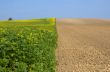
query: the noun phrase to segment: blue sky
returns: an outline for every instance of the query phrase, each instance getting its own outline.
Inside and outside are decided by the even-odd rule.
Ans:
[[[0,0],[0,18],[1,20],[5,19],[9,19],[7,18],[12,17],[14,19],[24,19],[41,18],[49,17],[64,18],[110,18],[110,0]]]

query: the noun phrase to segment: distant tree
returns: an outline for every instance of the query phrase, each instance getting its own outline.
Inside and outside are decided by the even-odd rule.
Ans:
[[[11,18],[7,19],[10,21],[13,19]]]

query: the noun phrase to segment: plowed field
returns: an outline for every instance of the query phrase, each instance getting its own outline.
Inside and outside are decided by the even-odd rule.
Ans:
[[[109,20],[105,21],[107,20],[90,19],[57,19],[57,23],[58,39],[58,48],[56,49],[57,67],[57,71],[55,72],[110,72],[110,22]]]

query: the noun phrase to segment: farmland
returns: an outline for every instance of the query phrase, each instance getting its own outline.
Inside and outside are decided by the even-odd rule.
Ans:
[[[4,21],[0,21],[0,72],[55,72],[56,61],[55,60],[55,49],[57,45],[57,36],[55,24],[55,18],[49,18],[47,19],[42,19],[24,20],[20,20]]]
[[[57,19],[57,23],[58,39],[58,48],[56,50],[57,65],[57,72],[110,72],[110,22],[109,20],[91,19]]]
[[[55,20],[55,18],[50,18],[46,19],[42,19],[22,20],[2,21],[0,21],[0,72],[56,72],[104,72],[109,72],[110,70],[110,22],[109,20],[91,19],[59,19]],[[57,45],[57,31],[58,33],[58,48]]]

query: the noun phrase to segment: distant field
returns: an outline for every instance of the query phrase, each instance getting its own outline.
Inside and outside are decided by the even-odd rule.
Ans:
[[[70,24],[96,24],[94,25],[99,24],[107,24],[105,25],[110,24],[110,19],[73,19],[69,18],[71,19],[68,18],[66,19],[57,19],[57,22],[61,23],[65,24],[63,23]]]
[[[55,70],[56,63],[55,58],[55,51],[54,53],[56,46],[57,36],[55,24],[55,18],[49,18],[47,19],[42,19],[24,20],[20,20],[4,21],[0,21],[0,72],[54,72]]]

